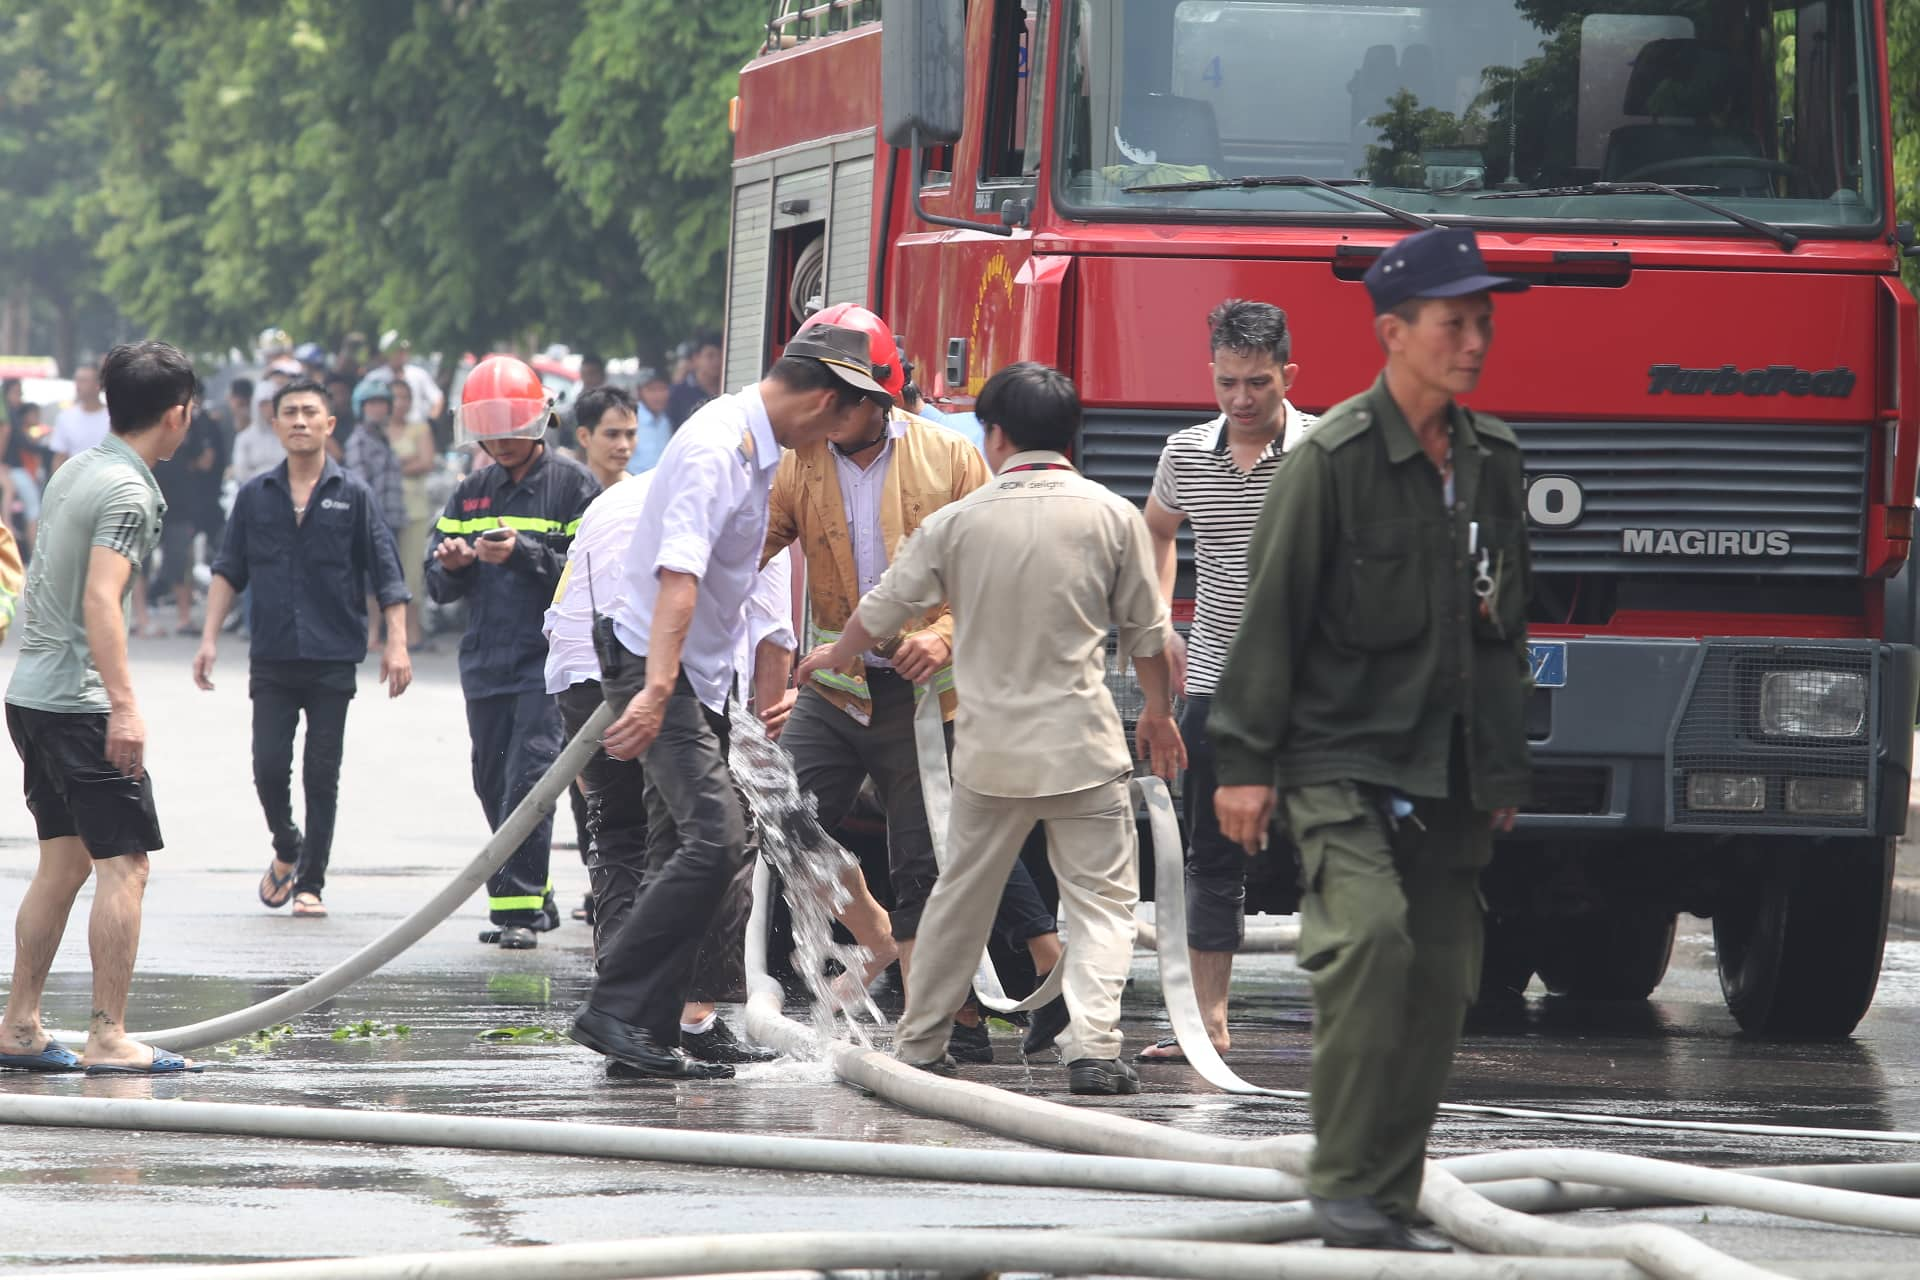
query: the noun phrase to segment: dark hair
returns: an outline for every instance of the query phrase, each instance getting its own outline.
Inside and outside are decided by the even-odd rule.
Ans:
[[[230,399],[243,399],[250,402],[255,389],[255,384],[252,379],[244,377],[236,377],[230,383],[227,390],[227,394]]]
[[[1229,350],[1242,355],[1270,354],[1277,364],[1285,365],[1291,356],[1291,335],[1285,311],[1271,304],[1239,299],[1228,299],[1217,305],[1209,315],[1210,351]]]
[[[326,384],[329,388],[338,385],[345,385],[351,388],[355,385],[355,380],[343,371],[336,370],[328,373],[325,379]]]
[[[1005,367],[991,377],[979,393],[974,412],[983,426],[997,426],[1020,451],[1045,450],[1066,453],[1072,448],[1082,422],[1082,406],[1073,382],[1060,371],[1036,362],[1022,361]]]
[[[783,356],[775,362],[768,375],[789,389],[800,392],[812,392],[831,389],[836,392],[835,409],[843,413],[861,402],[875,402],[874,395],[844,383],[823,362],[811,358]]]
[[[604,371],[607,361],[599,354],[588,353],[582,355],[580,361],[581,366],[593,365],[600,366]]]
[[[636,403],[632,395],[622,388],[607,383],[584,391],[575,402],[574,413],[577,426],[592,432],[596,430],[603,417],[610,411],[617,408],[623,409],[637,417]]]
[[[4,395],[8,391],[23,390],[23,385],[20,379],[10,377],[0,381],[0,395]]]
[[[699,351],[708,347],[719,349],[723,347],[722,336],[716,332],[706,332],[696,336],[691,354],[695,354]]]
[[[130,435],[152,427],[171,409],[193,403],[200,386],[190,358],[170,344],[150,340],[137,343],[117,345],[108,352],[99,372],[106,398],[111,430],[118,435]]]
[[[272,409],[274,416],[278,415],[283,401],[290,396],[306,393],[318,396],[324,405],[330,406],[331,402],[324,387],[320,383],[309,377],[303,376],[293,379],[276,391],[272,401]]]

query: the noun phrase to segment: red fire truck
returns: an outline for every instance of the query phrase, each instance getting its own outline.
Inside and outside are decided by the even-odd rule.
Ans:
[[[1073,375],[1088,407],[1077,459],[1088,475],[1141,500],[1167,434],[1213,414],[1203,316],[1224,297],[1270,299],[1291,315],[1301,408],[1318,411],[1368,387],[1379,366],[1361,274],[1386,245],[1432,223],[1476,228],[1491,268],[1536,286],[1501,305],[1500,338],[1474,405],[1511,422],[1526,450],[1537,588],[1531,606],[1535,799],[1488,874],[1488,991],[1522,989],[1534,974],[1566,998],[1643,999],[1664,976],[1680,911],[1711,917],[1726,1004],[1749,1032],[1843,1036],[1872,1002],[1887,923],[1894,839],[1905,829],[1919,667],[1905,588],[1920,441],[1916,307],[1897,275],[1914,230],[1894,223],[1883,0],[894,0],[796,0],[777,15],[739,83],[727,307],[727,379],[756,378],[814,302],[865,301],[901,333],[932,404],[963,413],[990,372],[1016,359],[1044,360]]]

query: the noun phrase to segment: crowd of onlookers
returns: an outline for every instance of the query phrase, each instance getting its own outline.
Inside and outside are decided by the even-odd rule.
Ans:
[[[353,332],[332,351],[313,341],[295,345],[284,331],[271,328],[258,336],[254,361],[231,366],[213,378],[186,442],[174,457],[153,469],[168,506],[164,541],[136,583],[133,631],[144,638],[165,635],[168,628],[150,607],[172,599],[176,634],[198,634],[193,610],[204,593],[205,570],[219,548],[231,494],[238,486],[281,463],[285,456],[271,423],[274,393],[298,377],[324,385],[337,422],[328,453],[373,488],[381,518],[393,535],[415,599],[407,617],[410,643],[430,648],[421,613],[426,542],[439,507],[435,473],[486,462],[450,454],[449,389],[474,361],[417,360],[407,339],[389,331],[376,344]],[[627,470],[637,474],[653,468],[673,431],[721,389],[722,352],[720,336],[703,334],[680,344],[662,366],[620,361],[610,377],[608,361],[597,355],[540,361],[562,421],[550,444],[579,456],[570,406],[595,386],[616,385],[632,397],[638,422]],[[72,400],[59,404],[29,403],[17,377],[0,382],[6,409],[0,428],[0,510],[26,558],[32,557],[44,484],[65,460],[100,443],[109,428],[97,367],[84,362],[73,370]],[[245,609],[236,611],[234,626],[244,626]]]

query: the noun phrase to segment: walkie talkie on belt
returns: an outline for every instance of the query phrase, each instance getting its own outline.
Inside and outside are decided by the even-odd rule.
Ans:
[[[616,637],[613,620],[598,610],[590,555],[583,554],[582,558],[587,577],[591,618],[591,640],[603,682],[618,676],[625,665],[626,651]]]

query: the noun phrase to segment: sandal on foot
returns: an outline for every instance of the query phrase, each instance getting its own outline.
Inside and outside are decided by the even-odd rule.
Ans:
[[[1169,1036],[1158,1041],[1151,1047],[1141,1051],[1135,1055],[1134,1061],[1141,1063],[1156,1063],[1186,1065],[1188,1060],[1176,1037]]]
[[[144,1065],[110,1064],[87,1065],[84,1073],[89,1076],[142,1076],[165,1075],[204,1071],[204,1064],[191,1061],[171,1052],[156,1048],[151,1063]]]
[[[58,1043],[50,1041],[41,1051],[31,1054],[0,1054],[0,1068],[45,1073],[64,1073],[77,1072],[82,1069],[79,1057]]]
[[[329,912],[318,895],[310,892],[303,892],[294,896],[292,913],[294,917],[325,918]]]
[[[276,859],[262,880],[259,889],[259,900],[270,909],[277,909],[286,905],[292,894],[292,887],[295,876],[295,870],[291,865],[285,875],[276,875],[274,868],[282,864]]]

